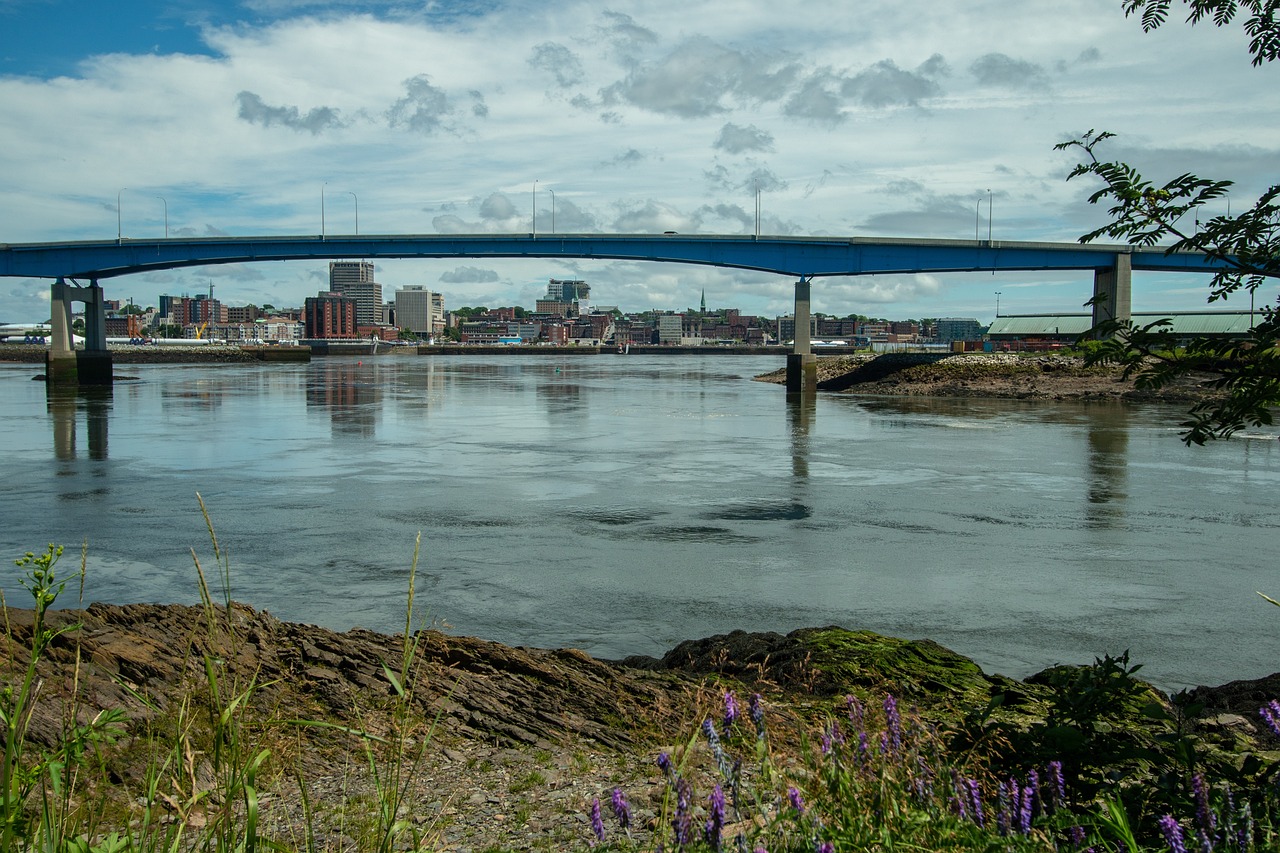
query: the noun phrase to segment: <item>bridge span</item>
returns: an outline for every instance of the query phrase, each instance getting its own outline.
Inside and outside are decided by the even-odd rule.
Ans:
[[[817,382],[809,343],[810,289],[814,278],[879,274],[1060,270],[1093,270],[1095,302],[1093,322],[1129,318],[1132,270],[1214,273],[1221,265],[1198,253],[1122,245],[896,238],[711,235],[531,234],[497,235],[337,235],[135,239],[16,244],[0,244],[0,276],[56,279],[52,286],[53,340],[49,376],[54,376],[53,359],[75,357],[70,345],[71,303],[86,304],[86,351],[105,359],[106,381],[110,381],[110,362],[107,354],[101,280],[130,274],[194,266],[298,260],[405,258],[562,258],[690,263],[760,271],[797,278],[795,289],[796,348],[789,362],[788,389],[801,390]],[[72,381],[86,382],[101,369],[72,370]]]

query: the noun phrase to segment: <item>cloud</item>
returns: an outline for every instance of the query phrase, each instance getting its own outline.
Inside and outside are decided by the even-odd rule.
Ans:
[[[468,221],[455,214],[445,214],[434,217],[431,223],[438,233],[521,233],[530,231],[532,223],[532,212],[530,208],[519,209],[505,193],[494,192],[490,194],[480,201],[478,207],[479,221]]]
[[[818,124],[832,126],[842,123],[846,118],[843,108],[843,103],[839,92],[838,79],[828,71],[810,76],[799,89],[789,97],[783,107],[784,114],[791,117],[809,120]]]
[[[647,159],[646,155],[633,148],[614,156],[612,159],[600,162],[599,166],[603,168],[616,166],[626,168],[637,166]]]
[[[945,64],[940,55],[936,54],[915,72],[900,69],[891,59],[882,60],[844,81],[841,87],[841,94],[858,102],[867,107],[880,108],[892,106],[917,106],[921,101],[941,95],[942,89],[933,78],[945,70]]]
[[[248,91],[240,91],[236,97],[238,105],[238,117],[247,122],[265,127],[280,126],[317,135],[323,131],[343,127],[346,123],[341,119],[338,111],[329,107],[317,107],[309,110],[304,117],[297,106],[268,106],[259,95]]]
[[[391,128],[403,129],[430,134],[443,128],[443,119],[452,114],[453,110],[445,91],[431,84],[429,75],[420,74],[404,81],[403,86],[407,94],[396,102],[386,114]]]
[[[984,55],[975,60],[970,67],[971,74],[983,85],[1018,90],[1040,90],[1048,88],[1049,80],[1046,71],[1039,65],[1028,61],[1015,59],[1003,53],[993,52]]]
[[[610,229],[618,233],[662,233],[668,231],[683,232],[697,232],[699,225],[698,219],[679,212],[675,207],[652,200],[626,209],[614,219]]]
[[[622,102],[652,112],[684,118],[703,117],[728,112],[731,102],[743,104],[776,100],[788,89],[797,74],[797,67],[791,64],[779,66],[762,56],[751,55],[724,47],[703,36],[696,36],[687,39],[658,61],[640,65],[623,79],[602,90],[602,101],[607,106]]]
[[[466,266],[461,266],[441,274],[439,280],[445,283],[479,283],[494,282],[500,280],[497,271]]]
[[[617,57],[625,64],[632,64],[634,55],[659,42],[658,36],[651,30],[637,24],[630,15],[614,11],[604,11],[601,16],[605,23],[597,27],[597,35],[612,46]]]
[[[754,195],[755,191],[766,192],[774,192],[787,189],[788,184],[767,167],[756,164],[752,159],[746,162],[747,170],[735,175],[725,166],[717,165],[714,169],[703,172],[713,191],[733,191]]]
[[[585,73],[580,59],[565,46],[554,42],[544,42],[534,47],[528,62],[530,66],[548,73],[553,77],[557,86],[562,89],[571,87],[580,83],[585,79]]]
[[[733,154],[738,154],[750,151],[757,151],[768,152],[774,150],[775,142],[773,135],[752,125],[742,126],[730,122],[723,125],[712,147]]]

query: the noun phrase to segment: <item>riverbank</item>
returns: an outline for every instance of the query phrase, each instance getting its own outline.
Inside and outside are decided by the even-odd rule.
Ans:
[[[1202,400],[1210,393],[1199,379],[1185,378],[1157,391],[1138,389],[1132,379],[1124,379],[1121,369],[1112,365],[1086,366],[1083,358],[1056,354],[1027,355],[1000,353],[931,354],[923,353],[899,353],[895,354],[822,357],[818,359],[818,390],[857,394],[899,396],[976,397],[1067,400],[1088,399],[1181,403]],[[760,381],[785,384],[785,368],[756,377]]]
[[[309,821],[320,849],[347,849],[359,841],[359,812],[377,804],[377,784],[367,762],[401,731],[412,731],[412,747],[424,746],[405,791],[412,819],[441,850],[584,849],[590,833],[586,817],[591,801],[621,786],[632,801],[635,837],[643,850],[652,847],[667,785],[653,758],[661,751],[674,756],[698,791],[708,791],[718,779],[714,754],[695,734],[704,719],[723,716],[725,690],[762,695],[772,751],[781,768],[795,767],[802,735],[845,713],[845,696],[854,695],[871,709],[888,693],[931,726],[958,731],[967,713],[994,708],[986,724],[1034,729],[1064,682],[1051,669],[1022,681],[986,674],[971,660],[927,640],[907,641],[836,628],[804,629],[787,635],[735,633],[682,643],[658,659],[597,660],[579,651],[519,648],[431,631],[419,633],[414,666],[398,680],[405,639],[357,629],[343,633],[283,621],[249,608],[95,604],[82,611],[52,611],[49,624],[59,631],[37,670],[43,685],[29,735],[34,745],[54,746],[68,718],[87,723],[110,708],[123,712],[127,734],[103,754],[114,789],[135,793],[148,771],[145,738],[196,725],[204,712],[191,713],[221,691],[263,750],[259,792],[262,831],[286,835]],[[1180,707],[1179,730],[1195,738],[1206,765],[1275,744],[1257,723],[1257,707],[1280,696],[1280,676],[1195,691]],[[1151,744],[1169,723],[1143,709],[1152,701],[1174,710],[1167,697],[1138,685],[1144,701],[1104,708],[1110,729]],[[7,610],[6,679],[13,684],[28,660],[32,612]],[[210,756],[197,750],[173,774],[180,784],[213,784]],[[396,703],[401,680],[408,699],[407,712]]]

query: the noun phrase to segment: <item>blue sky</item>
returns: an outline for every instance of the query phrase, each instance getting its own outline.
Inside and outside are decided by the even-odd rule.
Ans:
[[[308,2],[301,0],[118,2],[0,1],[0,242],[163,236],[184,235],[317,234],[323,196],[327,231],[370,233],[529,232],[536,202],[540,232],[550,227],[552,202],[559,231],[751,233],[759,186],[765,233],[963,238],[991,231],[995,239],[1072,240],[1102,221],[1103,212],[1084,203],[1093,185],[1063,180],[1075,160],[1052,146],[1093,127],[1120,134],[1107,151],[1163,180],[1185,171],[1233,179],[1232,205],[1246,205],[1275,180],[1280,148],[1278,69],[1250,67],[1244,32],[1175,22],[1146,35],[1116,0],[941,3],[921,0],[802,0],[784,6],[759,0],[579,2]],[[412,283],[444,292],[447,305],[533,304],[551,276],[587,278],[596,301],[630,310],[690,307],[705,289],[709,305],[771,315],[788,311],[791,281],[749,272],[639,263],[459,260],[380,262],[378,276],[387,294]],[[828,279],[814,284],[815,310],[891,317],[966,316],[991,319],[998,290],[1002,313],[1077,311],[1090,293],[1088,274],[964,275]],[[205,291],[211,281],[224,302],[295,305],[324,286],[323,262],[198,268],[111,280],[108,295],[154,305],[158,295]],[[1135,310],[1185,310],[1204,306],[1204,280],[1142,274],[1134,279]],[[48,281],[0,278],[0,321],[47,318]]]

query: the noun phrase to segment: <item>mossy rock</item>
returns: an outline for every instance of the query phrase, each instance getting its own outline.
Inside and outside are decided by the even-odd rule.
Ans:
[[[792,634],[810,654],[811,665],[822,676],[815,680],[815,690],[826,693],[852,692],[855,688],[890,693],[924,705],[985,706],[996,684],[971,660],[931,640],[907,640],[884,636],[867,630],[851,631],[836,627],[819,629],[803,629]]]

